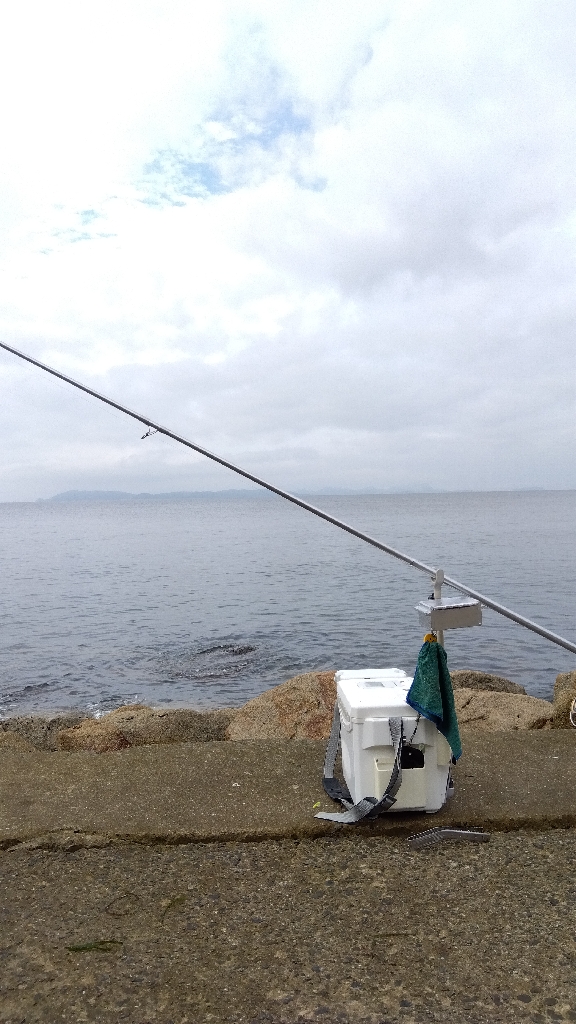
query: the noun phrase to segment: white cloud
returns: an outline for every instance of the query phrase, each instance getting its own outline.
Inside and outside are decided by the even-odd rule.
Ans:
[[[205,444],[290,487],[458,487],[576,486],[574,447],[575,314],[573,152],[576,112],[571,46],[576,19],[572,6],[507,0],[465,8],[452,2],[346,4],[295,0],[278,8],[241,0],[208,6],[184,4],[23,5],[12,10],[0,57],[0,84],[11,97],[0,126],[6,145],[0,204],[1,336]],[[228,475],[157,438],[140,443],[138,427],[51,383],[6,356],[0,357],[3,499],[32,498],[74,486],[160,490],[234,485]]]

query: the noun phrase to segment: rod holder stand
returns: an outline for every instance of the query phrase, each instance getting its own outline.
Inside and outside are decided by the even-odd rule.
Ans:
[[[444,630],[449,629],[480,625],[482,621],[481,605],[479,601],[467,598],[447,599],[442,599],[442,586],[444,582],[444,570],[436,569],[433,579],[433,598],[421,602],[416,606],[419,616],[420,624],[425,627],[427,632],[435,632],[439,643],[444,647]]]

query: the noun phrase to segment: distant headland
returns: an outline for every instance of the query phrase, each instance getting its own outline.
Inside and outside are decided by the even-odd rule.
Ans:
[[[231,489],[212,491],[181,491],[157,493],[145,492],[128,492],[112,490],[70,490],[62,492],[48,498],[39,498],[35,500],[40,503],[53,502],[84,501],[117,501],[159,499],[181,500],[192,499],[217,499],[235,497],[270,497],[270,492],[262,488],[246,488],[244,489]],[[321,488],[317,490],[298,490],[293,493],[300,495],[351,496],[391,494],[403,493],[399,491],[365,490],[357,490],[341,488]],[[421,493],[433,493],[431,489]]]
[[[159,493],[139,492],[141,493],[107,490],[71,490],[59,493],[48,498],[38,498],[36,502],[98,501],[119,501],[141,499],[178,499],[201,498],[216,498],[236,496],[259,496],[268,493],[256,488],[249,489],[232,489],[216,491],[183,491]]]

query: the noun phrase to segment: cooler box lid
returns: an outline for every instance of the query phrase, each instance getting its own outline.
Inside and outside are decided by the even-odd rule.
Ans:
[[[413,680],[403,671],[396,668],[338,671],[335,677],[339,705],[351,721],[360,723],[369,718],[381,718],[396,717],[406,713],[407,709],[413,714],[406,704],[406,696]]]

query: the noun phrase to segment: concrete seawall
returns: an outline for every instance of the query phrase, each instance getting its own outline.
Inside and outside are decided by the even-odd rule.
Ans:
[[[324,741],[211,741],[144,746],[103,754],[3,750],[0,759],[0,845],[6,848],[21,843],[37,843],[46,847],[94,845],[133,841],[141,843],[174,843],[263,840],[293,837],[312,839],[352,829],[315,819],[315,809],[336,809],[324,793],[321,783]],[[493,830],[543,829],[576,825],[576,732],[566,730],[484,734],[463,730],[464,755],[455,771],[456,795],[435,815],[391,813],[359,828],[363,834],[408,835],[434,825],[475,826]]]

